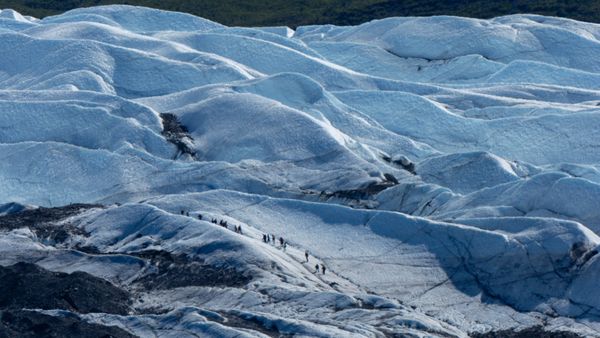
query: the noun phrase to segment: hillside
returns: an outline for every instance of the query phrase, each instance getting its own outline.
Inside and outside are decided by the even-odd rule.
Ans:
[[[479,18],[491,18],[499,16],[520,13],[529,13],[563,17],[590,22],[600,22],[600,0],[567,1],[555,0],[501,0],[497,1],[477,0],[404,0],[400,1],[382,0],[353,0],[349,1],[331,0],[292,1],[278,0],[265,1],[259,0],[236,1],[232,0],[129,0],[125,1],[113,0],[56,0],[52,1],[40,0],[0,0],[0,8],[13,8],[26,15],[41,17],[58,14],[73,8],[113,4],[129,4],[190,13],[231,26],[270,26],[283,25],[292,27],[316,24],[355,25],[376,19],[394,16],[418,16],[449,15]]]
[[[352,26],[321,25],[253,28],[231,27],[194,15],[141,7],[117,5],[77,9],[39,20],[10,9],[0,13],[0,336],[139,337],[507,337],[600,337],[600,208],[600,25],[540,15],[510,15],[486,20],[458,17],[393,17]]]

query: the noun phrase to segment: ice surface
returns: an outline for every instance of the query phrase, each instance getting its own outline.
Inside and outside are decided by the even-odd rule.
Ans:
[[[49,316],[74,316],[86,322],[119,327],[139,336],[265,337],[292,334],[310,337],[452,336],[467,337],[470,333],[539,327],[552,331],[570,331],[586,337],[600,336],[600,295],[598,291],[600,237],[600,25],[527,14],[481,20],[453,17],[389,18],[351,27],[322,26],[233,28],[186,14],[129,6],[107,6],[80,9],[40,20],[7,9],[0,12],[0,265],[29,261],[53,271],[83,271],[110,281],[134,295],[131,316],[97,313],[79,315],[65,309],[42,311]],[[101,203],[66,217],[15,228],[2,220],[73,203]],[[276,235],[276,243],[263,243],[263,233]],[[327,273],[315,272],[315,264],[327,266]],[[228,229],[210,221],[228,221]],[[287,241],[285,249],[279,244],[279,235]],[[231,231],[241,225],[242,234]]]

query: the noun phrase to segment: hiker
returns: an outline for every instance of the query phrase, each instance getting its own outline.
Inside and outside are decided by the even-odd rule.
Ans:
[[[184,215],[184,210],[181,210],[181,215]]]
[[[241,225],[239,226],[238,227],[239,234],[243,234],[242,231],[242,226]]]
[[[322,264],[321,266],[322,270],[322,274],[324,275],[326,271],[326,267]]]
[[[186,212],[186,216],[189,217],[190,216],[189,212]]]
[[[211,223],[216,224],[217,224],[217,220],[215,219],[211,219]]]
[[[271,234],[272,242],[275,243],[275,235],[273,234]]]
[[[316,264],[315,267],[316,271],[314,272],[317,273],[319,272],[319,264]]]
[[[283,251],[286,251],[287,246],[287,242],[284,242],[283,245]]]
[[[203,217],[202,214],[198,214],[198,219],[201,220],[202,220]]]
[[[280,246],[283,246],[284,242],[284,239],[281,237],[279,238]]]
[[[267,243],[267,238],[265,234],[263,234],[262,237],[262,239],[264,243]]]
[[[305,254],[304,252],[305,256],[306,262],[309,262],[309,255],[308,250],[305,250]]]

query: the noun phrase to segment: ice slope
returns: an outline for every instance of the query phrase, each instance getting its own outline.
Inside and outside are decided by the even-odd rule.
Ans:
[[[190,131],[202,159],[211,161],[223,160],[235,163],[245,159],[253,159],[265,162],[280,160],[299,161],[310,161],[315,159],[317,165],[327,161],[360,161],[356,158],[337,158],[337,154],[348,152],[344,145],[346,141],[344,135],[299,111],[295,111],[273,101],[250,94],[222,95],[182,109],[173,111]],[[264,125],[277,125],[276,129],[260,128]],[[240,128],[232,128],[233,124]]]
[[[490,76],[504,68],[501,63],[489,60],[479,55],[466,55],[447,60],[427,60],[422,58],[406,57],[400,57],[381,47],[363,43],[350,42],[308,41],[307,44],[327,59],[359,72],[404,81],[463,83],[469,80],[479,80]]]
[[[494,155],[483,152],[477,152],[469,154],[459,153],[430,158],[418,164],[418,170],[422,179],[430,183],[442,185],[451,189],[452,191],[465,194],[471,192],[518,180],[525,175],[516,165]],[[487,174],[480,180],[472,179],[482,172]]]
[[[7,9],[0,12],[0,265],[31,261],[50,271],[83,271],[109,281],[132,295],[131,316],[106,313],[77,314],[74,309],[35,310],[48,316],[119,327],[137,336],[241,336],[378,337],[399,335],[465,337],[475,332],[529,329],[553,332],[568,331],[584,337],[600,336],[600,302],[595,286],[598,277],[600,233],[600,134],[600,25],[533,15],[516,15],[484,20],[451,17],[389,18],[351,27],[324,26],[247,28],[226,26],[186,14],[127,6],[107,6],[79,9],[40,20]],[[262,242],[263,233],[284,237],[289,246]],[[100,203],[79,210],[69,203]],[[316,263],[327,266],[327,274],[314,272]],[[209,222],[227,220],[229,229]],[[232,231],[233,225],[242,225],[243,235]],[[311,253],[307,264],[304,249]]]
[[[561,162],[586,163],[598,163],[597,152],[593,151],[597,143],[595,136],[600,116],[596,110],[559,115],[551,114],[539,116],[521,116],[489,121],[465,118],[450,111],[441,104],[424,97],[401,92],[387,91],[345,91],[336,93],[336,97],[349,106],[370,116],[389,130],[401,135],[408,135],[413,139],[430,145],[443,152],[451,152],[457,149],[468,151],[489,151],[510,159],[524,161],[540,165]],[[449,133],[436,133],[441,127]],[[574,139],[570,136],[579,135]]]
[[[42,40],[21,34],[7,33],[2,36],[0,49],[5,56],[0,64],[0,81],[5,89],[73,89],[87,90],[128,97],[161,95],[223,80],[231,81],[248,78],[248,74],[241,69],[210,57],[196,59],[192,62],[183,62],[169,59],[147,52],[142,49],[136,50],[113,45],[109,45],[91,40]]]
[[[460,56],[476,54],[490,60],[505,63],[516,60],[534,60],[565,67],[596,72],[600,70],[598,62],[594,57],[600,47],[598,43],[597,28],[591,23],[590,32],[563,27],[563,23],[568,23],[572,20],[562,19],[545,24],[542,17],[530,16],[521,16],[507,17],[489,20],[483,20],[440,16],[420,18],[409,17],[405,18],[389,18],[375,21],[354,27],[333,29],[318,36],[323,40],[356,42],[377,46],[398,56],[436,60],[449,60]],[[300,31],[296,36],[301,39],[305,34],[315,38],[312,31],[304,32]],[[564,49],[567,45],[574,49]]]
[[[297,73],[281,73],[274,75],[232,84],[210,85],[164,96],[138,99],[137,101],[158,111],[169,112],[184,109],[189,106],[212,97],[230,94],[248,93],[276,101],[290,108],[301,111],[318,120],[332,126],[343,133],[352,137],[363,144],[377,148],[389,153],[401,152],[416,157],[423,157],[437,153],[431,147],[390,131],[363,113],[349,109],[333,95],[324,89],[319,83],[304,75]],[[288,95],[291,91],[295,95]]]
[[[578,276],[595,273],[590,262],[575,262],[585,256],[585,250],[593,251],[600,239],[590,231],[577,223],[536,219],[470,220],[469,226],[444,224],[384,212],[362,211],[289,200],[279,200],[225,191],[216,191],[197,195],[162,197],[149,202],[175,214],[180,207],[207,215],[220,214],[244,223],[244,227],[270,233],[276,233],[284,230],[294,246],[312,245],[312,253],[321,258],[330,269],[341,272],[353,282],[361,286],[368,285],[370,291],[400,299],[402,303],[415,305],[434,312],[444,297],[447,303],[444,311],[450,311],[454,317],[469,310],[463,306],[467,298],[479,295],[487,305],[481,314],[470,313],[466,318],[456,318],[459,325],[473,325],[471,315],[486,317],[497,310],[498,304],[508,304],[520,311],[534,308],[541,312],[555,311],[576,316],[589,310],[589,300],[582,304],[565,296],[573,291],[561,275],[570,269],[579,269]],[[535,298],[520,296],[529,289],[539,290]],[[577,254],[575,248],[586,248]],[[520,316],[514,312],[505,317]]]
[[[149,8],[128,6],[110,6],[74,9],[60,16],[44,18],[43,23],[95,22],[105,23],[133,32],[149,33],[155,31],[206,31],[219,28],[224,26],[206,19],[183,13],[164,11]]]

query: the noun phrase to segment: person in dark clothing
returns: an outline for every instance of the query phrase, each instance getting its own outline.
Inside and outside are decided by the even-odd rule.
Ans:
[[[272,242],[276,243],[275,242],[275,235],[273,234],[271,234]]]
[[[306,262],[309,262],[309,255],[308,250],[305,250],[305,256]]]
[[[242,226],[240,226],[242,225],[238,226],[238,232],[239,234],[243,234],[242,230]]]
[[[318,273],[319,271],[319,264],[316,264],[315,267],[316,271],[314,272]]]
[[[266,243],[267,243],[267,239],[265,234],[263,234],[262,237],[263,242]]]
[[[321,266],[322,270],[322,274],[325,274],[326,270],[326,267],[322,264]]]
[[[190,216],[189,212],[186,212],[186,216],[189,217]]]
[[[283,247],[283,251],[286,251],[287,246],[287,242],[285,241],[284,240]]]
[[[283,246],[284,242],[284,239],[281,237],[279,238],[280,246]]]
[[[201,220],[202,220],[203,217],[202,214],[198,214],[198,219]]]
[[[184,215],[184,210],[181,210],[181,215]]]

